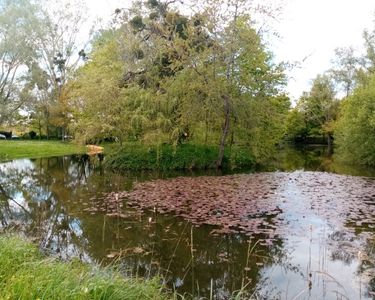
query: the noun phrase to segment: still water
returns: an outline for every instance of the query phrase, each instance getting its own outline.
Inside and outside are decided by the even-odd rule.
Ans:
[[[38,241],[45,252],[65,259],[78,257],[87,263],[117,264],[125,275],[149,278],[159,274],[171,290],[194,299],[228,299],[240,290],[247,293],[247,298],[262,299],[374,299],[375,292],[375,170],[341,166],[324,155],[324,148],[292,149],[280,150],[280,159],[264,172],[249,172],[239,175],[217,176],[227,174],[177,173],[160,174],[144,172],[116,174],[103,169],[96,157],[76,156],[36,159],[22,159],[0,164],[0,230],[20,230]],[[226,211],[223,202],[214,202],[220,198],[230,202],[235,211]],[[188,197],[189,201],[175,203],[176,190],[181,198]],[[204,204],[195,209],[194,205],[200,198]],[[215,212],[213,221],[208,215],[211,210]],[[140,192],[142,205],[136,205]],[[190,218],[199,211],[199,218]]]

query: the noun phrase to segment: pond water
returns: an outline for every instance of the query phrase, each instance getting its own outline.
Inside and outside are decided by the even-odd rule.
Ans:
[[[323,148],[301,149],[286,148],[280,152],[280,159],[267,169],[239,174],[179,173],[158,174],[145,172],[118,174],[104,170],[96,157],[76,156],[35,159],[22,159],[0,164],[0,230],[20,230],[37,240],[45,251],[65,259],[78,257],[84,261],[106,264],[117,263],[124,274],[148,278],[160,275],[171,290],[194,299],[227,299],[240,290],[246,293],[246,298],[263,299],[375,299],[375,170],[341,166],[325,156]]]

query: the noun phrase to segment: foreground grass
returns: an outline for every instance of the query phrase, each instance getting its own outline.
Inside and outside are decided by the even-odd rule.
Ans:
[[[20,158],[35,158],[57,156],[85,153],[87,149],[83,146],[79,146],[72,143],[67,142],[55,141],[39,141],[7,140],[0,140],[0,161],[2,161]]]
[[[149,281],[144,281],[132,279],[127,279],[116,272],[108,269],[104,269],[83,264],[77,261],[69,262],[60,262],[50,258],[44,258],[36,247],[30,243],[18,237],[0,236],[0,299],[74,299],[78,300],[83,299],[109,299],[114,300],[119,299],[168,299],[162,292],[156,279]]]
[[[105,155],[106,153],[105,165],[111,169],[126,170],[190,170],[197,169],[199,170],[216,168],[216,163],[218,155],[218,146],[201,145],[185,144],[175,147],[171,145],[144,145],[135,143],[133,144],[129,143],[121,147],[112,145],[105,145]],[[223,164],[225,168],[236,169],[249,168],[255,165],[255,159],[245,150],[234,147],[231,151],[227,150],[224,155]]]

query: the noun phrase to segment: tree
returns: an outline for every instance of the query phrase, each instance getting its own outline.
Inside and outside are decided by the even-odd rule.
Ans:
[[[236,3],[238,10],[234,10],[233,18],[228,19],[218,18],[213,15],[215,9],[206,10],[189,17],[183,15],[175,8],[165,3],[152,1],[145,6],[136,6],[121,18],[116,28],[102,33],[101,37],[95,42],[90,61],[77,73],[71,100],[75,108],[75,128],[84,134],[86,139],[116,137],[122,140],[135,140],[148,143],[168,143],[176,145],[186,142],[210,144],[218,146],[217,167],[222,167],[224,151],[234,145],[241,145],[258,158],[269,154],[281,136],[286,113],[289,106],[289,99],[283,95],[281,88],[286,80],[281,67],[273,63],[272,56],[265,48],[262,38],[252,26],[251,20],[239,10],[240,1]]]
[[[70,103],[74,109],[73,112],[74,119],[70,126],[75,133],[77,139],[83,141],[96,140],[100,140],[111,137],[117,137],[121,140],[131,136],[130,121],[127,116],[123,113],[129,105],[124,102],[129,98],[122,98],[120,85],[124,72],[118,41],[118,32],[106,31],[93,43],[93,52],[90,54],[91,60],[77,71],[74,81],[69,84],[70,98]],[[135,97],[129,100],[138,101],[139,97]],[[127,111],[130,115],[132,111]]]
[[[70,112],[68,108],[66,96],[68,92],[63,90],[67,88],[68,81],[72,78],[73,74],[78,67],[80,61],[87,59],[83,43],[79,41],[79,31],[83,28],[86,21],[84,14],[85,8],[80,0],[76,0],[63,5],[58,1],[46,1],[43,6],[45,8],[39,10],[41,26],[38,30],[35,30],[35,42],[38,48],[38,59],[32,66],[30,70],[29,81],[33,90],[32,94],[34,101],[29,107],[30,113],[39,117],[43,117],[43,121],[38,124],[44,123],[47,139],[51,134],[51,130],[54,128],[59,131],[54,134],[64,137],[66,128],[70,122]]]
[[[356,56],[353,47],[347,48],[339,48],[335,49],[335,57],[333,61],[334,67],[329,71],[337,84],[337,85],[344,93],[347,98],[351,93],[355,87],[358,80],[358,74],[361,64],[361,59]]]
[[[359,58],[360,65],[357,70],[357,85],[365,85],[369,84],[370,75],[375,73],[375,30],[369,30],[365,29],[363,33],[364,46],[366,53]]]
[[[298,106],[294,108],[288,113],[288,114],[285,131],[287,139],[292,140],[296,142],[301,141],[305,141],[309,134],[309,130],[307,121],[305,117],[305,114],[300,110]]]
[[[300,133],[306,136],[326,135],[329,152],[333,151],[333,146],[332,142],[333,138],[334,124],[338,113],[339,103],[335,98],[335,92],[333,84],[330,77],[327,75],[319,75],[312,81],[312,86],[309,92],[305,92],[299,100],[295,110],[292,111],[288,121],[301,121],[301,117],[303,116],[305,126],[304,130],[301,123],[299,123]],[[287,126],[291,129],[291,123]]]
[[[374,100],[375,94],[375,76],[372,75],[367,85],[356,88],[352,96],[351,96],[343,102],[342,109],[335,133],[335,140],[337,147],[337,158],[347,162],[363,165],[375,166],[375,104]]]
[[[375,70],[375,30],[372,31],[366,30],[363,32],[363,36],[366,52],[365,56],[363,58],[363,64],[368,72],[373,73]]]
[[[0,125],[10,121],[13,116],[22,108],[29,99],[27,91],[27,86],[24,75],[31,67],[37,58],[37,51],[35,41],[36,37],[35,32],[40,25],[37,15],[38,7],[25,0],[0,1]]]

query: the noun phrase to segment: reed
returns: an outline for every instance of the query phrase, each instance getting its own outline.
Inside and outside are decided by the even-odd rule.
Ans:
[[[103,268],[96,265],[90,265],[84,264],[77,260],[66,262],[62,262],[52,258],[47,258],[42,255],[36,246],[25,240],[19,237],[11,236],[0,236],[0,291],[1,299],[78,299],[109,299],[114,300],[119,299],[173,299],[173,297],[163,292],[159,279],[146,280],[126,278],[112,268]]]

